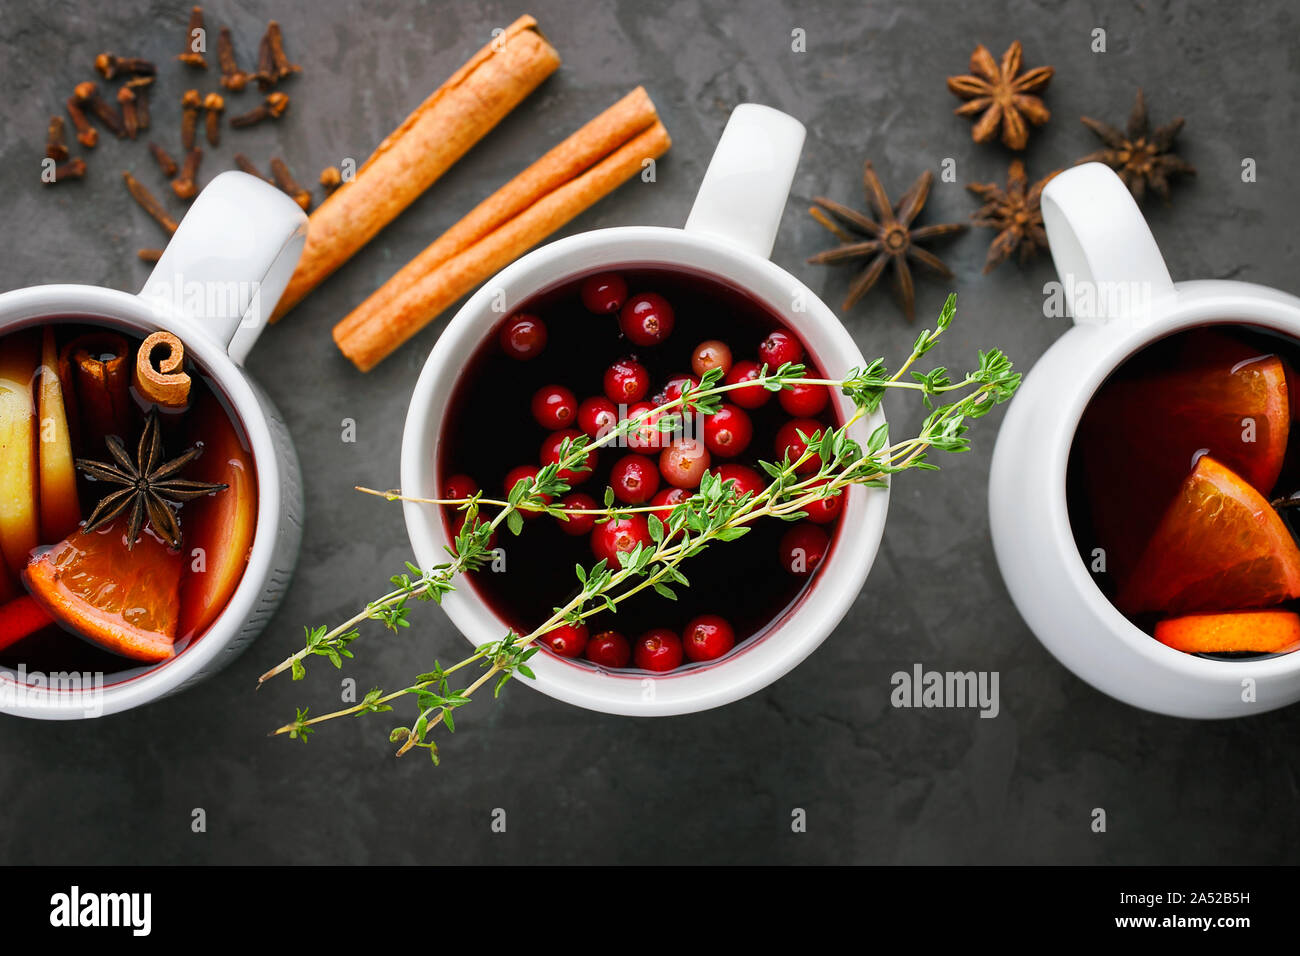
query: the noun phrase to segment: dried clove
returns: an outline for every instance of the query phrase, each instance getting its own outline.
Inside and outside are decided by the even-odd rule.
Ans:
[[[137,254],[137,258],[141,261],[149,263],[157,263],[161,258],[164,250],[156,248],[143,248],[138,250]]]
[[[46,180],[43,176],[43,181],[47,186],[68,179],[82,179],[87,171],[87,166],[82,158],[78,157],[55,168],[53,178]]]
[[[125,132],[128,138],[135,140],[139,130],[136,93],[128,86],[124,86],[118,90],[117,97],[121,110]]]
[[[154,142],[149,142],[149,149],[154,158],[157,162],[164,176],[168,179],[174,178],[177,174],[179,168],[176,162],[164,148]]]
[[[229,27],[222,27],[218,39],[218,58],[222,74],[221,85],[232,92],[239,92],[243,90],[251,78],[249,74],[239,69],[234,55],[232,35]]]
[[[187,152],[192,150],[195,146],[195,137],[199,111],[202,105],[202,100],[196,88],[184,92],[181,103],[183,110],[181,135],[183,149]]]
[[[277,186],[294,200],[304,211],[308,211],[311,204],[311,194],[294,180],[286,164],[282,159],[276,157],[271,160],[271,170]]]
[[[327,196],[332,195],[334,191],[338,189],[342,183],[342,177],[340,169],[334,166],[328,166],[320,174],[319,181]]]
[[[125,136],[126,131],[122,117],[119,111],[102,98],[95,83],[91,81],[85,81],[77,85],[74,90],[74,96],[81,105],[88,107],[105,128],[119,138]]]
[[[185,51],[177,56],[178,60],[187,65],[203,69],[207,69],[207,62],[203,52],[206,48],[206,34],[203,11],[200,6],[194,6],[191,11],[187,33]]]
[[[220,116],[224,108],[224,98],[219,94],[212,92],[206,95],[203,104],[206,114],[206,136],[211,146],[218,147],[220,140]]]
[[[101,73],[106,80],[111,80],[119,74],[137,76],[154,76],[156,72],[156,66],[153,62],[137,57],[130,57],[120,58],[111,53],[101,53],[96,58],[94,66],[97,71]]]
[[[277,80],[276,69],[271,49],[269,28],[259,42],[258,61],[258,70],[254,75],[260,91],[264,93],[270,90],[275,84]]]
[[[245,128],[255,125],[268,118],[279,119],[287,109],[289,105],[289,98],[286,94],[279,92],[273,92],[267,96],[263,104],[244,114],[232,118],[230,124],[232,128]]]
[[[186,201],[193,199],[198,193],[196,179],[203,152],[200,148],[196,147],[187,154],[178,177],[172,181],[172,188],[177,197]]]
[[[123,171],[123,180],[129,192],[138,204],[169,233],[174,233],[178,227],[178,223],[170,216],[159,200],[128,171]]]
[[[67,160],[69,154],[66,145],[66,138],[65,125],[62,117],[57,115],[51,115],[47,130],[46,157],[53,160],[57,163],[61,163]]]
[[[239,153],[235,153],[233,158],[238,168],[242,171],[250,175],[254,176],[271,185],[276,185],[273,181],[258,170],[256,166],[245,154]]]
[[[269,50],[274,78],[277,82],[292,74],[301,72],[300,66],[289,61],[283,49],[283,40],[280,26],[277,21],[271,20],[268,24],[266,36]]]
[[[128,81],[125,85],[135,93],[135,109],[137,117],[137,125],[140,130],[146,130],[150,128],[149,93],[148,89],[154,81],[153,76],[141,76]]]
[[[98,132],[89,123],[76,96],[67,98],[66,108],[76,130],[78,142],[85,148],[93,148],[98,142]]]

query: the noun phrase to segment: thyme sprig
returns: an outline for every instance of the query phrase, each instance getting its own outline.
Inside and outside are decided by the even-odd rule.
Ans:
[[[969,450],[968,425],[1013,396],[1021,379],[1000,350],[980,351],[977,367],[954,381],[944,366],[921,372],[912,367],[934,346],[955,315],[955,296],[950,295],[933,330],[922,331],[902,367],[891,373],[881,358],[837,380],[809,377],[804,365],[788,363],[773,371],[764,367],[755,380],[728,385],[715,368],[672,400],[624,420],[597,440],[582,436],[562,444],[557,461],[513,485],[505,500],[476,495],[458,499],[408,497],[393,491],[358,490],[396,500],[455,507],[466,515],[446,562],[425,570],[408,563],[407,572],[393,577],[394,589],[336,628],[308,628],[305,646],[262,677],[258,684],[287,669],[301,680],[306,656],[320,655],[341,667],[362,622],[375,619],[394,632],[409,626],[410,601],[441,601],[458,573],[477,569],[489,560],[491,538],[502,522],[516,535],[523,531],[523,512],[543,512],[565,521],[572,514],[596,514],[599,522],[643,511],[652,543],[618,555],[618,567],[601,560],[589,567],[575,566],[576,592],[544,622],[528,634],[509,633],[449,667],[438,664],[407,686],[387,693],[375,688],[359,704],[313,717],[301,709],[294,720],[273,732],[305,741],[316,725],[336,718],[389,711],[395,701],[414,697],[416,720],[390,732],[400,755],[421,747],[438,763],[440,753],[429,735],[440,723],[455,732],[455,712],[491,682],[496,697],[514,676],[535,677],[527,662],[538,652],[537,639],[566,623],[579,623],[649,589],[672,601],[689,582],[681,565],[711,545],[739,539],[761,518],[798,521],[812,502],[844,493],[849,486],[884,487],[892,475],[910,469],[938,469],[927,457],[931,449],[955,454]],[[708,415],[720,409],[725,392],[755,384],[774,392],[805,382],[837,388],[854,403],[854,412],[843,425],[801,436],[807,448],[794,459],[758,463],[771,481],[763,490],[740,493],[734,482],[707,471],[697,491],[661,519],[662,507],[618,508],[608,488],[603,508],[570,511],[551,502],[570,489],[561,472],[585,470],[590,451],[652,425],[665,433],[677,430],[686,411]],[[891,444],[887,425],[876,427],[863,447],[849,433],[858,422],[874,414],[890,388],[918,392],[929,413],[914,437]],[[457,691],[449,678],[472,667],[480,673]],[[480,516],[484,508],[496,510],[489,519]]]

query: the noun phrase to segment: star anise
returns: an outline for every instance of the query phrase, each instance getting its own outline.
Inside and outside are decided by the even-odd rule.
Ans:
[[[954,111],[959,116],[973,116],[982,114],[972,129],[972,137],[977,144],[993,140],[1000,127],[1002,142],[1012,150],[1024,150],[1028,139],[1028,124],[1041,125],[1047,122],[1051,114],[1039,96],[1035,95],[1046,88],[1054,74],[1054,68],[1042,65],[1019,76],[1022,63],[1022,45],[1016,40],[1005,52],[999,65],[995,62],[989,50],[981,44],[971,53],[970,64],[971,75],[953,76],[947,79],[949,91],[969,101]]]
[[[809,214],[843,242],[842,246],[813,255],[807,262],[818,264],[836,264],[859,259],[869,259],[868,265],[853,281],[843,307],[847,311],[874,286],[888,264],[893,263],[897,292],[908,321],[914,321],[914,288],[909,259],[946,278],[953,278],[953,272],[934,254],[918,246],[919,242],[960,233],[968,227],[963,223],[941,224],[912,228],[911,224],[926,204],[934,175],[928,170],[922,173],[896,205],[891,204],[870,162],[864,165],[864,184],[870,209],[876,220],[824,197],[815,197]]]
[[[1136,200],[1141,201],[1149,187],[1168,203],[1170,196],[1169,178],[1178,175],[1195,175],[1196,169],[1172,152],[1174,141],[1183,127],[1185,121],[1181,116],[1151,132],[1143,91],[1139,90],[1124,133],[1111,126],[1086,116],[1080,120],[1103,141],[1104,147],[1078,160],[1076,165],[1097,160],[1115,169]]]
[[[160,428],[156,412],[150,412],[140,440],[135,461],[131,459],[122,440],[115,435],[109,435],[105,441],[114,463],[77,459],[76,466],[91,478],[121,487],[100,500],[83,526],[82,533],[89,533],[111,522],[129,509],[127,548],[133,548],[147,519],[156,534],[174,548],[179,548],[182,540],[179,518],[169,503],[181,503],[225,490],[229,486],[179,479],[175,476],[202,453],[202,445],[194,446],[178,457],[165,462]]]
[[[1022,265],[1048,245],[1041,208],[1041,193],[1046,184],[1062,171],[1057,170],[1030,186],[1024,165],[1018,158],[1011,161],[1005,191],[994,183],[971,183],[966,187],[985,204],[972,215],[974,226],[995,228],[998,232],[990,246],[983,271],[986,275],[1017,251]]]

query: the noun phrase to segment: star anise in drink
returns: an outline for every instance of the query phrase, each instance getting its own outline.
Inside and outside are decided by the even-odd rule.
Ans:
[[[1081,117],[1081,121],[1102,140],[1105,147],[1079,159],[1075,165],[1097,160],[1113,168],[1128,187],[1135,200],[1141,201],[1149,188],[1167,202],[1170,198],[1170,178],[1180,175],[1195,175],[1196,169],[1172,152],[1174,142],[1185,122],[1181,116],[1151,131],[1143,91],[1139,88],[1134,106],[1124,132],[1087,116]]]
[[[987,274],[1017,251],[1022,265],[1048,245],[1041,208],[1041,193],[1046,184],[1061,171],[1057,170],[1030,186],[1024,165],[1018,158],[1010,163],[1005,191],[994,183],[971,183],[966,187],[985,204],[972,217],[974,226],[994,228],[998,231],[989,249],[983,271]]]
[[[926,203],[934,175],[928,170],[922,173],[896,205],[892,205],[870,162],[864,163],[864,184],[870,209],[876,219],[823,197],[815,197],[809,214],[843,242],[841,246],[810,257],[807,262],[817,264],[836,264],[865,258],[869,263],[853,282],[843,306],[847,312],[876,284],[888,264],[893,264],[898,296],[908,321],[913,321],[915,314],[915,292],[909,260],[946,278],[953,278],[953,273],[940,259],[916,243],[960,233],[968,227],[963,223],[939,224],[913,228],[912,224]]]
[[[172,505],[181,503],[226,490],[229,486],[181,479],[176,476],[202,453],[202,445],[193,446],[177,458],[165,460],[160,428],[156,412],[150,411],[133,461],[119,436],[110,435],[104,440],[113,462],[77,459],[76,466],[90,478],[120,487],[101,499],[83,526],[82,533],[89,533],[108,524],[128,511],[127,546],[132,549],[147,521],[157,535],[173,548],[181,547],[182,537],[179,518]]]
[[[1047,122],[1051,114],[1038,94],[1046,88],[1055,72],[1051,66],[1039,66],[1020,75],[1022,63],[1022,47],[1019,41],[1014,41],[1004,54],[1000,63],[995,62],[989,50],[981,44],[971,53],[970,64],[971,75],[951,76],[946,82],[951,92],[968,101],[954,111],[959,116],[980,116],[972,129],[972,137],[977,144],[993,140],[1000,128],[1002,142],[1012,150],[1024,150],[1027,144],[1030,124],[1041,125]]]

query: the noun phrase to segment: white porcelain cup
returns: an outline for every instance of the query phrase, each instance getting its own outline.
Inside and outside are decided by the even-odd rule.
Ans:
[[[302,499],[299,465],[286,425],[270,400],[248,377],[240,365],[272,311],[298,261],[306,233],[306,215],[282,192],[244,173],[228,172],[216,177],[195,200],[139,295],[83,285],[45,285],[0,294],[0,336],[51,318],[72,318],[123,329],[141,337],[159,329],[173,332],[185,343],[187,353],[212,379],[230,403],[251,444],[258,488],[258,513],[248,565],[226,608],[206,631],[168,662],[128,669],[97,680],[94,675],[34,675],[0,668],[0,712],[35,718],[73,719],[123,711],[181,690],[219,670],[249,644],[270,619],[291,578],[301,539]]]
[[[405,426],[401,460],[402,491],[407,496],[435,498],[447,404],[468,359],[505,316],[492,308],[501,296],[512,308],[537,292],[576,275],[605,268],[649,265],[705,272],[747,290],[797,331],[824,372],[834,379],[865,363],[860,351],[830,309],[793,276],[768,260],[804,138],[804,129],[795,119],[769,108],[748,103],[734,110],[711,162],[685,229],[630,227],[599,230],[558,240],[521,258],[485,284],[450,321],[429,358],[415,388]],[[889,490],[854,488],[848,491],[840,529],[809,593],[762,636],[722,661],[653,678],[641,672],[605,673],[542,653],[530,660],[537,681],[521,680],[554,697],[597,711],[642,716],[687,713],[726,704],[764,687],[796,666],[832,632],[859,593],[878,550],[886,515]],[[502,638],[510,630],[465,581],[441,605],[472,646]],[[446,560],[450,540],[437,506],[405,503],[405,518],[416,560],[427,567]],[[884,419],[878,414],[855,425],[852,434],[862,444]],[[853,412],[851,401],[837,394],[833,399],[845,420]]]
[[[990,475],[990,520],[996,557],[1011,596],[1036,637],[1069,669],[1099,690],[1139,708],[1186,718],[1244,717],[1300,700],[1300,653],[1250,660],[1209,660],[1169,648],[1129,622],[1099,590],[1076,547],[1065,499],[1067,462],[1080,417],[1096,390],[1119,365],[1149,344],[1180,330],[1219,323],[1245,323],[1300,337],[1300,299],[1267,287],[1234,281],[1172,281],[1150,231],[1124,184],[1108,167],[1093,162],[1062,173],[1043,190],[1042,209],[1063,298],[1075,323],[1034,366],[1010,405],[999,434]]]

